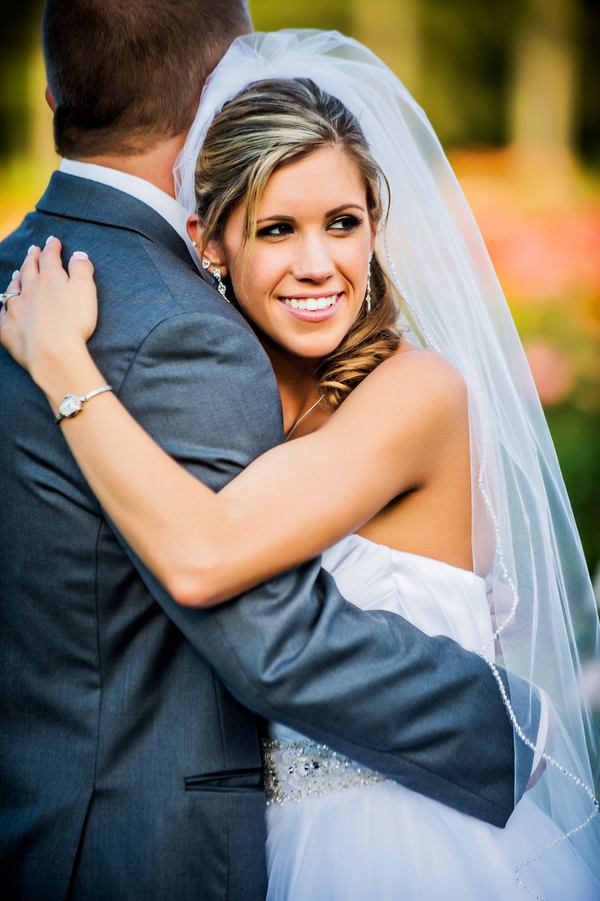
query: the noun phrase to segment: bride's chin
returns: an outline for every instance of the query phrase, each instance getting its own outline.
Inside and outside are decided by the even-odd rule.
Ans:
[[[310,327],[291,329],[286,327],[281,321],[271,323],[271,328],[259,328],[254,323],[254,329],[265,346],[270,346],[276,351],[304,361],[314,361],[315,366],[324,358],[331,354],[339,345],[346,334],[339,329],[332,330],[320,334],[309,331]]]
[[[293,356],[307,361],[309,360],[314,361],[315,365],[319,363],[336,349],[340,342],[331,341],[326,343],[320,343],[311,342],[310,344],[301,342],[280,343],[281,349]]]

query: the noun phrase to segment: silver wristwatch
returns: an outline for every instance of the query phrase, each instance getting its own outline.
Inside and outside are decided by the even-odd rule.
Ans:
[[[111,386],[106,385],[82,396],[72,394],[65,396],[58,409],[58,413],[55,417],[55,424],[66,418],[73,418],[81,412],[83,404],[95,396],[105,392],[113,390]]]

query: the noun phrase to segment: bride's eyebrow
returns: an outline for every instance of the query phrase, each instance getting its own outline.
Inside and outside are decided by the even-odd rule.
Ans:
[[[335,208],[327,212],[324,216],[329,217],[350,209],[356,209],[365,212],[365,208],[357,204],[349,203]]]
[[[259,225],[264,222],[275,221],[282,222],[280,221],[290,222],[294,222],[294,217],[283,215],[272,214],[272,215],[266,216],[256,220],[256,224]]]
[[[328,218],[346,210],[355,209],[365,213],[365,208],[357,204],[350,203],[341,205],[325,213],[325,217]],[[274,214],[268,216],[262,217],[256,221],[257,226],[265,222],[275,221],[282,222],[294,222],[294,217]]]

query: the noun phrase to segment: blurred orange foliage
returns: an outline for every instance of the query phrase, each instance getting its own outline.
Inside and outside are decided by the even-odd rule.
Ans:
[[[558,403],[569,397],[584,409],[600,410],[600,185],[564,152],[541,147],[453,150],[450,159],[472,209],[519,329],[542,401],[547,405]]]

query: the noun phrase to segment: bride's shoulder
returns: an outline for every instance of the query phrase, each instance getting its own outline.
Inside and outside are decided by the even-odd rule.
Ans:
[[[449,426],[453,426],[467,415],[467,388],[463,378],[454,367],[437,352],[412,347],[403,341],[400,350],[383,362],[366,377],[342,406],[348,405],[348,414],[353,409],[364,422],[365,416],[372,421],[387,422],[387,433],[394,433],[397,429],[404,431],[409,424],[422,433],[433,432],[440,438],[445,423]]]
[[[434,396],[440,403],[461,404],[466,400],[467,390],[464,380],[458,371],[437,351],[417,348],[403,341],[398,351],[383,362],[367,376],[361,386],[366,393],[379,392],[389,403],[396,395],[405,397],[413,393],[422,397],[424,402]]]

